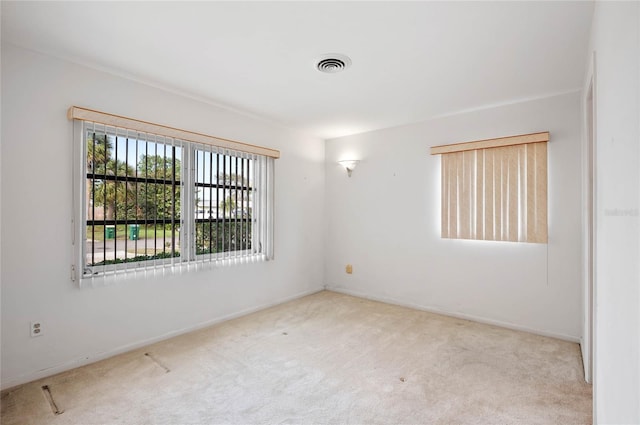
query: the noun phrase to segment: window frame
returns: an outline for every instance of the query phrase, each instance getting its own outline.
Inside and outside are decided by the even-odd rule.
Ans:
[[[80,282],[81,286],[87,281],[107,280],[112,277],[158,273],[164,274],[179,271],[271,260],[273,260],[274,160],[279,154],[271,156],[239,151],[198,141],[179,139],[171,136],[155,134],[111,124],[80,119],[70,116],[73,120],[73,181],[72,253],[71,280]],[[137,261],[129,261],[116,264],[90,265],[92,271],[85,273],[87,249],[88,190],[87,159],[88,148],[85,127],[88,123],[105,131],[100,134],[118,134],[118,138],[134,133],[145,137],[136,139],[154,143],[153,137],[161,136],[163,140],[172,139],[172,146],[181,147],[180,192],[180,206],[178,226],[180,230],[179,243],[179,256],[175,257]],[[197,189],[196,166],[198,151],[215,158],[220,154],[224,158],[236,158],[236,165],[240,158],[255,165],[255,181],[242,184],[243,196],[252,191],[254,214],[245,219],[243,212],[239,221],[235,211],[229,213],[229,217],[208,219],[209,226],[232,222],[244,229],[245,223],[250,224],[250,229],[244,237],[251,240],[251,247],[232,251],[197,253],[197,202],[195,196]],[[240,211],[250,208],[248,199]],[[237,184],[229,187],[238,188]],[[130,220],[134,225],[136,220]],[[223,197],[225,188],[223,183]],[[240,146],[246,145],[238,142]]]
[[[179,262],[184,262],[181,251],[179,256],[171,256],[167,258],[158,258],[141,261],[128,261],[121,263],[115,263],[98,265],[85,263],[88,254],[86,245],[88,221],[88,213],[84,207],[89,205],[87,197],[88,189],[86,184],[89,179],[89,175],[87,167],[87,157],[88,153],[86,137],[90,131],[86,122],[80,122],[81,128],[81,150],[80,161],[82,185],[81,192],[81,204],[80,228],[79,233],[81,242],[79,246],[81,253],[81,278],[88,278],[114,272],[116,273],[133,269],[142,269],[172,266]],[[133,130],[93,123],[94,133],[104,134],[116,138],[116,144],[119,138],[126,138],[128,143],[130,138],[147,143],[181,148],[184,154],[186,142],[162,136],[146,134]],[[181,207],[178,218],[172,217],[171,224],[178,222],[177,227],[182,227],[184,219],[184,188],[188,181],[185,177],[185,169],[181,167],[179,178],[180,195],[179,199]],[[136,221],[148,221],[124,218],[125,234],[128,230],[128,225],[140,224]],[[179,233],[179,244],[182,248],[188,240],[183,231]],[[168,224],[166,220],[154,220],[154,225]],[[116,216],[115,222],[117,236],[117,226],[122,225]],[[165,186],[170,186],[166,183],[159,183],[155,182],[143,184],[161,184]],[[122,182],[127,183],[127,179],[121,180],[115,179],[115,183]],[[177,143],[171,144],[166,143],[167,138]],[[154,158],[159,154],[156,147]],[[163,141],[158,141],[158,137],[162,137]],[[155,176],[152,180],[159,180]],[[167,182],[166,177],[161,180]],[[102,261],[109,261],[105,257]],[[173,251],[169,251],[170,256]]]

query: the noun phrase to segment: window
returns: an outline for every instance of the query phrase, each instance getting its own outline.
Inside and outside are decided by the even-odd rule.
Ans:
[[[225,265],[272,259],[273,163],[278,153],[267,149],[137,121],[77,108],[72,108],[75,120],[77,167],[74,175],[76,203],[74,243],[77,261],[73,266],[73,275],[83,280],[120,274],[195,268],[207,265]],[[211,139],[222,146],[210,143]]]
[[[547,243],[547,144],[549,132],[518,136],[433,147],[430,154],[441,154],[441,234],[444,238]]]

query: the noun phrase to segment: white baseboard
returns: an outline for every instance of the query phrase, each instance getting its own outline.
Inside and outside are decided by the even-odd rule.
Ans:
[[[576,343],[580,343],[580,338],[569,335],[561,334],[527,327],[497,320],[461,313],[434,308],[406,302],[388,297],[381,297],[347,289],[328,286],[327,290],[353,296],[400,306],[442,315],[476,322],[534,334],[558,339]]]
[[[45,378],[79,367],[93,363],[121,354],[131,351],[180,335],[208,327],[262,310],[297,299],[325,290],[323,286],[315,289],[309,290],[271,302],[242,310],[238,312],[219,317],[158,336],[133,343],[124,345],[114,349],[99,353],[94,353],[77,358],[59,365],[44,369],[35,372],[24,374],[20,376],[1,383],[0,390],[4,390],[33,381]]]

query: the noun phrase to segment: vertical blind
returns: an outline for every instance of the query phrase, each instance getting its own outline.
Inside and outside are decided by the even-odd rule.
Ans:
[[[527,135],[434,147],[431,154],[441,154],[441,237],[446,238],[542,243],[547,243],[547,150],[548,132]]]

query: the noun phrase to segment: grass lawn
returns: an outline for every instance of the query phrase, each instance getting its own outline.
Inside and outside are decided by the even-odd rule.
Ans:
[[[138,239],[143,239],[164,238],[171,239],[171,231],[166,229],[163,225],[140,225],[138,235]],[[87,226],[87,239],[97,241],[103,241],[105,238],[105,226]],[[125,225],[116,225],[115,239],[122,240],[128,238],[129,233]],[[179,240],[179,232],[175,230],[175,238]]]

